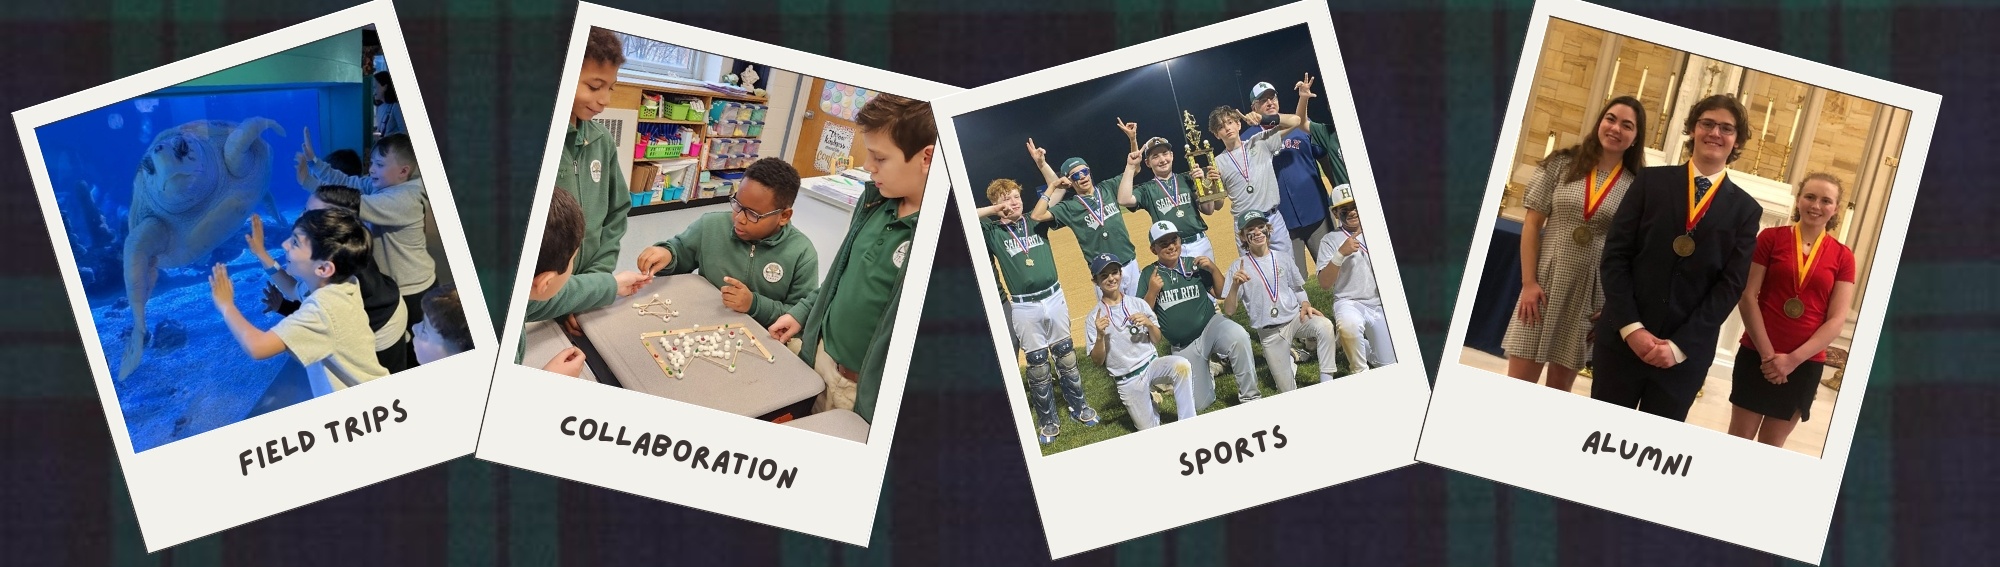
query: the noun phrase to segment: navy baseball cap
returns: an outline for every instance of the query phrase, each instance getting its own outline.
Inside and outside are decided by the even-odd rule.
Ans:
[[[1122,269],[1122,263],[1113,256],[1109,254],[1100,254],[1090,259],[1091,272],[1094,278],[1105,274],[1107,269],[1114,270],[1118,270]]]

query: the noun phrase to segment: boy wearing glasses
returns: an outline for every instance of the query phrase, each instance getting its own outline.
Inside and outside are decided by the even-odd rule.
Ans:
[[[1686,164],[1643,168],[1624,196],[1606,238],[1600,270],[1604,307],[1595,325],[1593,398],[1683,422],[1715,357],[1719,330],[1744,293],[1763,208],[1727,176],[1727,165],[1741,155],[1746,109],[1728,95],[1714,95],[1695,103],[1683,124],[1692,156]]]
[[[706,213],[675,236],[643,250],[637,260],[637,268],[642,274],[665,275],[699,273],[720,290],[723,304],[731,310],[749,315],[761,326],[768,326],[797,305],[818,286],[818,259],[813,243],[790,223],[801,182],[797,171],[785,160],[767,157],[757,160],[746,170],[744,183],[731,198],[731,211]]]
[[[1138,294],[1139,271],[1136,267],[1136,251],[1122,216],[1123,209],[1116,196],[1097,191],[1088,165],[1081,157],[1071,157],[1062,163],[1062,178],[1046,163],[1046,150],[1038,147],[1030,138],[1026,145],[1028,152],[1049,186],[1028,217],[1036,223],[1057,222],[1072,230],[1084,257],[1093,258],[1102,254],[1110,254],[1123,266],[1125,294]],[[1064,200],[1065,190],[1072,190],[1076,193],[1076,199]]]
[[[1300,271],[1272,253],[1272,225],[1262,212],[1251,210],[1239,215],[1240,237],[1249,249],[1230,266],[1227,288],[1221,310],[1232,317],[1241,308],[1246,309],[1251,328],[1263,347],[1263,356],[1279,393],[1296,390],[1296,360],[1291,346],[1295,337],[1306,339],[1315,344],[1320,362],[1320,382],[1330,381],[1334,375],[1335,336],[1333,323],[1310,304],[1304,285],[1306,280]]]

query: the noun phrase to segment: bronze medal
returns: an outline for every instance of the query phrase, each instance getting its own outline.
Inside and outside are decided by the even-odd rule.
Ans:
[[[1684,257],[1688,257],[1692,255],[1695,249],[1695,242],[1690,235],[1685,235],[1676,236],[1672,244],[1674,252],[1679,256]]]
[[[1593,235],[1592,231],[1586,226],[1579,226],[1573,233],[1573,239],[1578,246],[1587,246],[1591,242]]]
[[[1797,319],[1803,315],[1805,308],[1801,299],[1796,296],[1787,300],[1783,305],[1783,312],[1789,318]]]

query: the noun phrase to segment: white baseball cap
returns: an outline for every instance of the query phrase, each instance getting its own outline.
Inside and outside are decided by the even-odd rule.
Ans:
[[[1268,82],[1259,82],[1252,87],[1252,101],[1260,98],[1266,94],[1275,90],[1274,86]]]
[[[1151,226],[1150,233],[1150,241],[1156,242],[1167,236],[1177,236],[1180,232],[1172,223],[1165,221],[1158,221]]]

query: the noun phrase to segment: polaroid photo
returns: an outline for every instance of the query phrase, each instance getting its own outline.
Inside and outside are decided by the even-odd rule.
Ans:
[[[1810,563],[1821,558],[1940,103],[1939,95],[1578,1],[1542,0],[1533,12],[1417,458],[1422,461]]]
[[[1059,558],[1411,464],[1428,385],[1330,16],[1322,3],[1303,1],[951,95],[936,102],[944,158],[974,262],[997,353],[1052,555]],[[1127,493],[1227,495],[1201,498],[1144,498],[1121,501],[1118,522],[1076,512],[1076,503],[1097,499],[1107,474]]]
[[[506,327],[514,364],[499,364],[477,455],[486,460],[862,546],[868,545],[936,245],[946,194],[942,168],[932,169],[936,135],[929,102],[957,88],[587,3],[579,6]]]
[[[393,5],[379,0],[270,33],[14,113],[19,133],[146,547],[152,552],[472,452],[497,345],[443,167]]]

